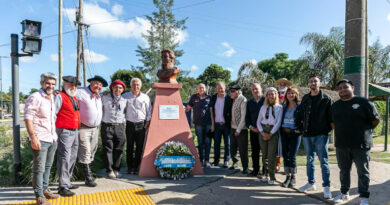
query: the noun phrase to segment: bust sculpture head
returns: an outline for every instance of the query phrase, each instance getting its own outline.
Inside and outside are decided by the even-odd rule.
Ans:
[[[158,70],[157,75],[159,79],[159,82],[172,83],[177,83],[176,78],[177,75],[180,71],[181,70],[175,67],[174,68],[175,56],[175,55],[173,51],[168,49],[165,49],[161,51],[162,69]]]

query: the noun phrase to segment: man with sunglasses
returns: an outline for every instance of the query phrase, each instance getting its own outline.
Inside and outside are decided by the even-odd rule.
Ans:
[[[85,184],[90,187],[95,187],[97,185],[93,176],[92,171],[90,165],[93,162],[95,153],[96,153],[98,145],[98,127],[101,122],[103,113],[102,108],[102,101],[99,93],[100,93],[103,87],[107,87],[108,84],[106,80],[100,76],[95,76],[87,80],[91,84],[87,87],[82,87],[77,90],[76,96],[79,101],[80,107],[80,122],[81,122],[79,134],[79,144],[78,161],[82,164],[85,178]]]
[[[79,102],[75,96],[77,91],[77,86],[82,84],[73,76],[64,76],[63,78],[64,82],[62,91],[57,94],[55,98],[55,104],[57,117],[56,122],[56,132],[58,136],[58,144],[57,165],[59,180],[59,194],[66,197],[75,195],[76,194],[68,189],[73,189],[78,187],[71,184],[71,179],[77,156],[79,143],[78,134],[78,130],[80,127],[80,121]]]

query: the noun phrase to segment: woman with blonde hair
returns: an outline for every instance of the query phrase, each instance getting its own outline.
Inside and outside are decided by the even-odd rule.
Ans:
[[[265,94],[265,99],[264,104],[261,108],[259,114],[257,122],[257,126],[260,132],[260,143],[262,154],[262,159],[265,170],[264,176],[261,180],[271,185],[275,184],[276,159],[278,148],[279,127],[280,127],[282,115],[282,105],[280,105],[278,97],[278,92],[275,87],[271,87],[266,89]]]
[[[289,87],[286,92],[286,96],[283,107],[281,127],[280,129],[282,145],[283,158],[284,166],[284,170],[286,174],[286,179],[281,186],[291,188],[295,187],[296,183],[295,175],[297,171],[296,161],[296,157],[300,143],[301,139],[300,133],[295,124],[296,113],[297,107],[299,103],[299,92],[297,88],[293,88]]]

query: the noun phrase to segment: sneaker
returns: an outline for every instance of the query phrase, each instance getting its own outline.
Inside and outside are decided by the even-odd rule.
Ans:
[[[225,161],[223,167],[224,168],[228,168],[229,164],[229,162],[227,161]]]
[[[73,196],[76,194],[68,189],[64,188],[60,188],[59,192],[58,190],[58,194],[59,194],[64,197],[68,197]]]
[[[207,168],[211,168],[211,166],[210,162],[206,161],[205,164],[206,169]]]
[[[350,197],[348,193],[346,194],[341,194],[337,196],[333,199],[333,202],[338,203],[345,202],[343,201],[347,201],[351,198]]]
[[[303,186],[299,188],[300,193],[301,192],[310,191],[314,191],[316,190],[316,186],[313,184],[308,183]]]
[[[268,183],[268,177],[264,176],[261,180],[262,182],[267,183]]]
[[[295,188],[296,184],[296,180],[295,175],[292,175],[291,178],[291,180],[288,186],[288,188]]]
[[[69,188],[70,189],[78,189],[80,187],[77,185],[71,184]]]
[[[45,197],[37,197],[36,200],[36,204],[39,205],[50,205],[52,204],[48,201],[47,200]]]
[[[115,172],[114,170],[114,173],[117,179],[118,178],[122,178],[124,176],[119,172]]]
[[[109,176],[107,177],[112,179],[117,177],[116,176],[114,172],[112,171],[110,172],[109,172],[107,176]]]
[[[275,180],[268,180],[268,184],[270,185],[274,185],[275,184]]]
[[[55,194],[50,191],[50,189],[45,189],[47,190],[43,190],[43,195],[44,195],[46,199],[56,199],[60,197],[58,194]]]
[[[329,199],[332,198],[332,194],[330,190],[330,187],[326,186],[328,187],[323,187],[324,197],[325,199]]]
[[[362,197],[360,197],[360,205],[369,205],[368,200],[368,198]]]
[[[282,183],[282,187],[289,187],[291,182],[292,177],[288,175],[287,177],[286,175],[286,178],[284,182]]]

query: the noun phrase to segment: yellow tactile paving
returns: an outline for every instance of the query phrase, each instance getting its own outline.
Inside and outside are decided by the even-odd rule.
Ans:
[[[118,190],[103,192],[87,194],[80,195],[76,195],[72,197],[63,197],[53,200],[48,200],[54,205],[116,205],[139,204],[154,204],[150,197],[146,193],[143,188],[134,188],[130,189],[126,189]],[[25,202],[12,203],[15,205],[34,205],[37,203],[34,201],[29,201]]]

